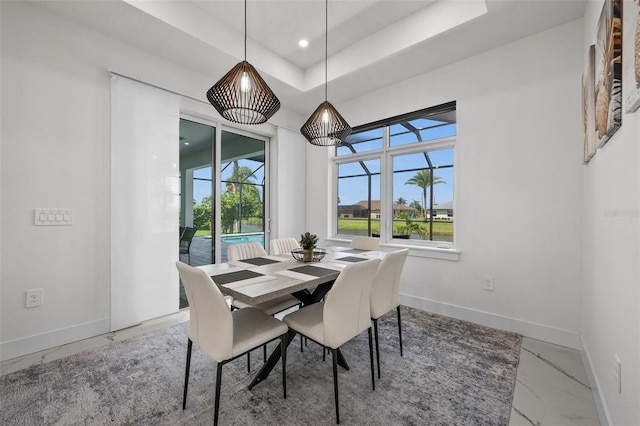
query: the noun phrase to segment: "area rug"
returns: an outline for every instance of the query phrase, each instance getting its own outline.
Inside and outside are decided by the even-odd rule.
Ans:
[[[521,342],[521,336],[402,306],[404,356],[400,357],[395,312],[389,313],[379,321],[382,378],[376,381],[376,391],[371,389],[367,332],[343,346],[343,353],[351,368],[347,371],[339,366],[341,424],[368,425],[508,425]],[[215,364],[194,345],[187,409],[181,408],[187,335],[187,322],[0,377],[0,424],[16,425],[211,425],[213,418]],[[247,387],[262,362],[262,350],[252,352],[252,372],[248,373],[244,357],[223,366],[220,425],[335,425],[335,414],[330,356],[323,363],[321,347],[311,343],[301,352],[298,338],[289,346],[287,364],[288,399],[283,399],[279,363],[267,379],[249,391]]]

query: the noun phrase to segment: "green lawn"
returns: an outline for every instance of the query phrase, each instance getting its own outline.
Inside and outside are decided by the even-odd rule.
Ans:
[[[263,221],[261,218],[250,218],[250,219],[242,221],[243,226],[246,225],[254,225],[261,226]],[[209,236],[211,235],[211,230],[209,229],[198,229],[195,235],[196,237]]]
[[[338,220],[338,229],[348,231],[367,231],[368,224],[366,219],[346,219],[342,218]],[[453,221],[436,221],[433,222],[433,231],[434,235],[442,235],[453,236]],[[379,220],[371,220],[371,233],[380,233],[380,225]],[[394,233],[400,233],[399,229],[405,225],[405,220],[396,220],[393,225]],[[429,222],[415,221],[427,234],[429,230]]]
[[[367,219],[346,219],[342,218],[338,220],[338,229],[344,231],[367,231]],[[436,221],[433,222],[433,229],[434,235],[438,235],[453,236],[453,221]],[[402,233],[398,230],[405,225],[405,220],[396,220],[393,225],[394,229],[394,233]],[[372,233],[380,233],[380,225],[379,220],[371,220]],[[195,235],[198,237],[211,235],[211,231],[207,229],[198,229]],[[426,233],[428,233],[429,227],[429,222],[415,221]]]

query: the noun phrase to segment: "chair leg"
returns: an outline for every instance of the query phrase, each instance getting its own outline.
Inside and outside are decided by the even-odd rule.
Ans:
[[[399,335],[400,349],[400,353],[402,357],[403,355],[402,334],[401,320],[400,307],[401,306],[398,306],[397,309],[397,316]]]
[[[380,379],[381,375],[380,370],[380,358],[379,341],[378,324],[377,319],[373,319],[374,328],[375,340],[375,344],[377,363],[378,378]]]
[[[218,422],[219,406],[220,399],[221,379],[222,363],[217,363],[216,384],[215,397],[214,420],[214,426],[216,426]]]
[[[186,407],[186,401],[187,397],[188,383],[190,368],[190,364],[192,349],[192,343],[191,339],[188,339],[187,354],[186,362],[185,377],[184,383],[183,402],[183,407],[182,405],[183,411]]]
[[[370,364],[372,383],[372,389],[375,390],[375,380],[374,365],[373,354],[372,331],[370,326],[368,329],[369,346],[370,358]]]
[[[287,336],[287,332],[281,336],[281,351],[282,373],[282,378],[283,390],[284,400],[287,396],[286,381],[286,362],[287,346],[286,342]]]
[[[266,363],[267,357],[267,347],[265,343],[263,346],[263,363]]]
[[[250,352],[251,351],[247,352],[247,372],[250,373],[251,362],[250,359]]]
[[[303,338],[306,342],[306,337],[304,337],[301,333],[300,336],[300,350],[302,354],[304,352],[303,343]],[[302,304],[299,304],[298,307],[298,309],[300,309],[302,308]]]
[[[332,357],[333,370],[334,386],[335,405],[336,413],[336,423],[338,424],[340,423],[339,414],[339,402],[338,387],[337,364],[337,349],[331,349]],[[323,348],[323,354],[324,352],[324,346]]]

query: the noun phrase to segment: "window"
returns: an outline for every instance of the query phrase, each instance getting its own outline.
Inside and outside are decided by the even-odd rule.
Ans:
[[[365,160],[342,163],[338,165],[338,204],[337,208],[338,216],[338,234],[361,235],[369,235],[380,232],[380,222],[379,218],[380,202],[374,200],[380,200],[380,158],[374,158]]]
[[[359,127],[337,148],[334,158],[337,172],[336,236],[346,237],[360,235],[379,236],[383,242],[409,239],[413,243],[427,245],[440,245],[454,242],[454,150],[456,130],[455,101],[444,105],[415,112]]]

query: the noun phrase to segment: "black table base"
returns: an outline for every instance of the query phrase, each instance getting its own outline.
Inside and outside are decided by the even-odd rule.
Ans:
[[[297,298],[306,306],[316,303],[322,300],[330,289],[334,282],[332,281],[318,285],[314,291],[302,290],[292,294]],[[280,344],[274,350],[252,381],[248,387],[249,390],[266,379],[272,370],[278,363],[282,354]],[[348,371],[350,369],[340,350],[341,349],[337,349],[338,358],[337,363]],[[285,344],[288,347],[298,333],[290,329],[286,337]]]

